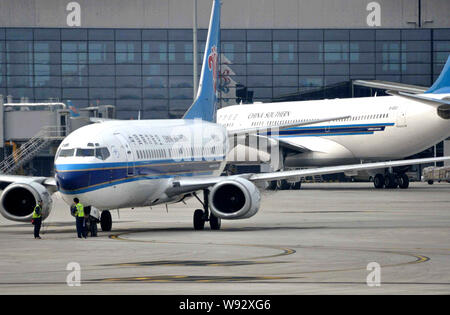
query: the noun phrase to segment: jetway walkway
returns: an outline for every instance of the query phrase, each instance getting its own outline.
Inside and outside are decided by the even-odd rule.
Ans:
[[[79,128],[92,123],[91,118],[115,119],[115,109],[113,105],[101,105],[82,108],[78,108],[69,101],[68,106],[62,102],[14,103],[3,103],[4,99],[0,94],[0,157],[4,158],[0,163],[0,173],[7,174],[22,174],[38,176],[53,176],[53,157],[61,141],[69,134]]]
[[[17,170],[21,166],[32,159],[43,149],[47,147],[52,143],[56,141],[60,141],[65,138],[66,132],[66,126],[46,126],[41,129],[38,133],[23,144],[16,150],[13,150],[13,153],[5,158],[0,164],[0,173],[6,174],[10,174]]]

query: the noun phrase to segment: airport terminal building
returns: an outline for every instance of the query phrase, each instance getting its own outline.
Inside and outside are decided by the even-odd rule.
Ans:
[[[374,90],[353,86],[352,80],[363,79],[392,81],[429,87],[440,72],[450,52],[450,0],[322,0],[318,1],[296,0],[222,0],[221,34],[222,48],[220,78],[221,105],[244,103],[347,97],[374,95]],[[120,119],[141,118],[179,118],[193,101],[193,0],[112,0],[108,1],[86,0],[0,0],[0,94],[10,102],[71,101],[76,108],[106,104],[115,106],[116,117]],[[199,64],[201,64],[211,5],[210,0],[197,0]]]

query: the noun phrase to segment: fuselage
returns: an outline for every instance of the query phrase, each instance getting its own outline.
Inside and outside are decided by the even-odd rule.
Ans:
[[[118,208],[151,205],[174,201],[164,193],[175,178],[186,176],[219,176],[224,169],[227,144],[226,132],[225,128],[217,124],[193,120],[141,120],[139,121],[109,121],[85,126],[71,133],[61,144],[55,158],[55,175],[59,191],[69,205],[76,196],[84,205],[91,205],[101,209],[114,209]]]
[[[274,127],[288,123],[302,122],[330,117],[350,117],[308,126],[291,128],[279,131],[274,137],[304,149],[298,154],[292,153],[285,158],[285,166],[293,167],[335,165],[343,163],[354,163],[362,160],[369,161],[389,160],[403,158],[420,152],[446,138],[450,135],[450,122],[438,116],[436,107],[419,102],[395,96],[375,97],[275,103],[229,106],[218,110],[218,123],[226,126],[228,130],[255,127]],[[440,94],[440,98],[447,96]]]

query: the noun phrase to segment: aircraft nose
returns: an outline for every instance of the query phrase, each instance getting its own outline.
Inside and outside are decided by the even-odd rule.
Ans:
[[[69,171],[56,171],[56,179],[58,190],[63,192],[68,191],[73,191],[85,187],[89,186],[89,175],[82,171]]]

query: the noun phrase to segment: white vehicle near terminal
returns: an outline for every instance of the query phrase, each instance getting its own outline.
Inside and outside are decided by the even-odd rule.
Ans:
[[[422,181],[426,182],[431,185],[436,181],[439,182],[444,181],[450,183],[450,166],[438,167],[430,166],[432,167],[427,167],[423,169],[422,174]]]
[[[203,191],[202,209],[194,210],[193,225],[196,230],[204,229],[205,222],[209,221],[211,229],[220,229],[222,219],[243,219],[252,217],[259,211],[261,196],[256,184],[267,181],[325,174],[401,166],[450,160],[449,157],[331,166],[302,170],[228,176],[220,176],[225,168],[230,138],[244,134],[256,134],[261,131],[260,126],[230,130],[215,122],[217,98],[216,82],[218,82],[218,59],[220,44],[220,0],[214,0],[197,98],[182,119],[164,120],[106,121],[79,128],[64,139],[58,149],[54,164],[56,173],[54,178],[0,175],[0,185],[3,190],[0,200],[0,213],[7,219],[25,222],[30,221],[34,207],[38,200],[43,200],[43,219],[47,218],[52,208],[51,193],[58,191],[67,204],[72,204],[73,197],[77,197],[84,206],[95,207],[101,211],[101,226],[104,231],[112,230],[112,222],[109,210],[147,206],[183,201],[187,197],[197,197],[196,192]],[[287,123],[280,126],[280,130],[295,125],[307,125],[346,117],[331,115],[327,118],[303,122]]]

